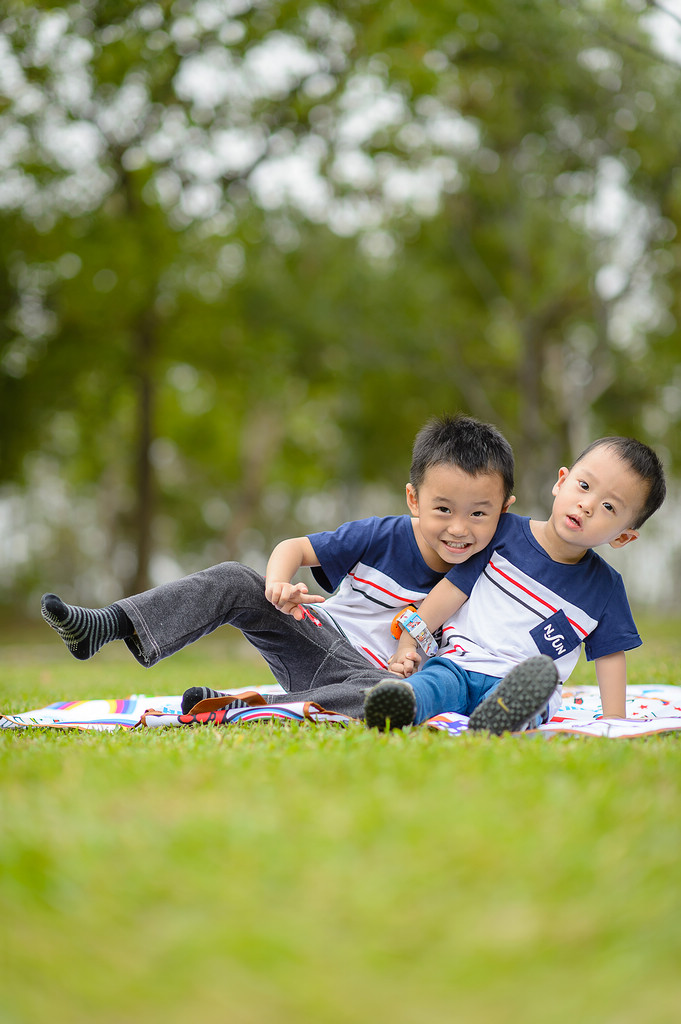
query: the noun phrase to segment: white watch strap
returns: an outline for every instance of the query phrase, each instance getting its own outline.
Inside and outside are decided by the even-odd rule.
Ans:
[[[397,617],[397,623],[411,635],[417,643],[428,656],[436,655],[438,648],[437,643],[426,624],[417,612],[407,610]]]

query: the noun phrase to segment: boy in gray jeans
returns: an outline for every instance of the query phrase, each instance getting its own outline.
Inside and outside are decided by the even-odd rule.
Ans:
[[[416,435],[406,499],[410,515],[369,518],[344,524],[336,530],[283,540],[272,552],[264,578],[248,566],[228,561],[96,610],[67,605],[52,593],[42,597],[42,616],[59,634],[76,659],[90,659],[105,643],[121,638],[141,665],[150,667],[226,623],[236,627],[262,655],[290,701],[315,701],[329,710],[362,718],[364,691],[382,680],[396,650],[399,632],[392,623],[408,607],[416,608],[448,571],[486,548],[495,533],[500,516],[513,504],[513,456],[511,446],[495,427],[461,416],[430,420]],[[305,584],[291,582],[300,567],[309,565],[318,584],[334,594],[329,599],[309,594]],[[221,696],[217,691],[191,686],[182,698],[185,713],[204,698]],[[268,703],[279,703],[282,697],[263,695]],[[522,709],[528,718],[542,708]]]

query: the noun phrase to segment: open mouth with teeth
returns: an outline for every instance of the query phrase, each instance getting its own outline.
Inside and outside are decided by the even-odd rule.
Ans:
[[[445,546],[450,550],[455,551],[461,551],[469,549],[472,546],[470,542],[456,542],[444,541]]]
[[[568,524],[575,528],[581,528],[582,523],[581,518],[575,515],[568,514],[566,517]]]

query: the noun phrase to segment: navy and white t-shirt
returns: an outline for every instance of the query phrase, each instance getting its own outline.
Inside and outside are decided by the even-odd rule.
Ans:
[[[562,682],[567,680],[577,661],[583,643],[588,661],[637,647],[642,643],[632,617],[621,576],[594,551],[589,550],[577,564],[565,564],[554,561],[532,535],[529,518],[505,512],[501,517],[493,540],[484,551],[450,570],[446,578],[470,597],[462,607],[444,626],[440,656],[461,659],[461,667],[494,676],[503,676],[515,665],[529,657],[544,653],[553,659]]]
[[[322,604],[312,606],[312,611],[331,622],[375,667],[385,668],[397,647],[397,639],[391,635],[391,624],[396,614],[410,604],[418,606],[428,593],[445,575],[427,566],[416,541],[411,516],[373,517],[344,524],[336,530],[307,535],[321,564],[311,569],[315,578],[326,591],[337,591]]]

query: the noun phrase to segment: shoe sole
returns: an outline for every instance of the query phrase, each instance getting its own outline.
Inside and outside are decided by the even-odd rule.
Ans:
[[[378,684],[368,692],[365,701],[365,721],[368,728],[375,728],[380,731],[400,729],[413,724],[415,713],[415,701],[411,690],[400,682],[385,681]]]
[[[503,679],[497,688],[471,714],[468,726],[469,730],[484,731],[497,735],[518,731],[536,715],[543,711],[560,680],[554,663],[548,656],[542,655],[530,659],[514,667]]]

